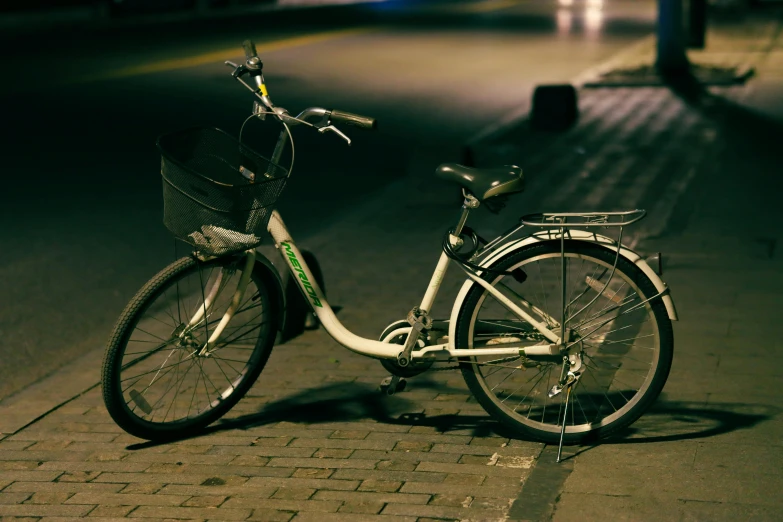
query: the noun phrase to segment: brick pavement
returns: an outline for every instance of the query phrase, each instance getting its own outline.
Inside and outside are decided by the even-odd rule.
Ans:
[[[477,159],[515,157],[529,174],[529,190],[499,217],[485,214],[478,219],[481,230],[500,230],[526,211],[607,206],[651,208],[650,224],[631,238],[644,250],[673,252],[667,275],[684,322],[675,326],[676,362],[661,404],[636,424],[627,441],[577,449],[553,514],[556,520],[726,520],[744,515],[772,521],[779,510],[779,450],[782,430],[773,394],[774,376],[770,325],[782,290],[774,211],[749,221],[768,242],[742,236],[730,213],[750,216],[760,202],[775,211],[773,192],[750,191],[775,173],[769,140],[742,140],[738,123],[759,121],[706,112],[659,88],[584,92],[581,125],[564,136],[536,135],[520,130],[478,151]],[[149,518],[203,520],[496,520],[525,518],[525,493],[533,489],[543,445],[510,438],[473,402],[458,372],[431,373],[412,379],[406,392],[387,398],[375,390],[385,373],[378,363],[341,349],[320,329],[277,347],[257,384],[223,421],[190,440],[152,446],[120,431],[107,415],[96,387],[13,435],[0,435],[0,517],[40,520]],[[388,323],[402,317],[419,298],[438,255],[440,235],[456,216],[458,198],[428,174],[440,160],[436,152],[420,152],[411,168],[412,176],[363,201],[332,231],[299,242],[318,253],[326,276],[331,302],[341,308],[340,319],[360,335],[374,336]],[[751,88],[720,91],[731,99],[765,108],[773,95],[760,99]],[[761,62],[764,71],[778,72],[759,79],[779,86],[780,56],[773,46]],[[460,281],[452,272],[433,312],[442,316]],[[725,191],[754,197],[725,198],[722,206],[713,205]],[[703,155],[685,154],[694,144],[695,139]],[[731,349],[741,348],[754,357],[738,357]],[[740,254],[726,255],[726,241]],[[751,161],[756,175],[740,169]],[[510,137],[526,138],[523,149]]]

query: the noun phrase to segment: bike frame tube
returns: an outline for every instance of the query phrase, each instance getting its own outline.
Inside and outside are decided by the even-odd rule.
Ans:
[[[396,359],[402,347],[358,336],[351,332],[340,323],[300,252],[295,244],[277,211],[273,211],[267,229],[274,239],[276,247],[283,255],[288,267],[324,328],[338,343],[355,352],[371,357]],[[415,359],[440,352],[449,357],[460,357],[486,355],[550,355],[559,351],[555,344],[530,347],[513,347],[469,349],[456,349],[448,344],[425,347],[414,351],[411,356]],[[448,260],[443,260],[444,254],[440,259],[422,303],[431,305],[442,281]],[[552,333],[534,320],[531,324],[545,335]],[[493,293],[498,293],[500,299],[505,297],[492,287]],[[520,309],[525,319],[530,316]]]

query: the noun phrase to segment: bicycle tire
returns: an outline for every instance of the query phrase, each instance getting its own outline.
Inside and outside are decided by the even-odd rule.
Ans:
[[[587,333],[606,319],[610,327],[592,338],[593,331],[582,340],[584,373],[573,389],[569,412],[571,424],[566,419],[565,444],[575,444],[616,434],[637,420],[658,397],[667,380],[673,356],[673,336],[671,323],[661,298],[649,299],[659,293],[652,281],[635,265],[620,256],[614,269],[616,253],[608,248],[582,241],[567,240],[564,246],[570,270],[579,259],[582,265],[587,261],[596,266],[606,280],[596,284],[594,275],[573,277],[569,271],[566,281],[583,279],[585,290],[577,295],[575,306],[571,306],[574,289],[568,294],[569,310],[575,316],[567,319],[569,326],[578,324],[576,311],[581,307],[580,294],[591,298],[596,294],[604,307],[606,300],[616,300],[604,308],[609,315],[620,300],[616,318],[598,316],[576,334]],[[523,436],[550,444],[557,444],[560,439],[560,420],[565,392],[550,402],[547,392],[559,378],[562,362],[536,363],[535,359],[514,361],[515,366],[502,364],[500,369],[479,364],[479,357],[460,358],[464,380],[477,401],[492,417]],[[559,280],[554,276],[561,268],[560,261],[561,245],[559,241],[545,241],[508,253],[492,264],[491,268],[506,271],[522,269],[528,278],[521,283],[506,274],[486,273],[482,277],[495,286],[502,282],[504,291],[524,288],[539,299],[532,303],[545,312],[554,302],[559,306],[563,299],[557,295],[548,303],[546,290]],[[490,293],[476,284],[466,295],[457,319],[456,338],[458,347],[471,347],[494,336],[510,336],[537,344],[551,342],[518,319],[500,319],[493,315],[480,315]],[[632,324],[630,319],[643,315],[650,321],[650,328]],[[626,389],[629,385],[619,379],[618,374],[626,381],[634,379],[641,383],[637,391]],[[621,337],[631,334],[638,327],[641,334],[630,339],[614,339],[610,334]],[[562,314],[550,315],[551,329],[560,332],[553,317],[560,319]],[[644,360],[624,356],[642,357],[649,350],[649,369],[645,369]],[[529,379],[521,376],[531,367],[539,371]],[[508,372],[504,380],[492,376],[503,371]],[[611,291],[626,288],[624,297]],[[607,280],[609,291],[598,291]],[[509,392],[517,383],[526,379],[526,383]],[[536,275],[541,276],[540,291],[535,280]],[[602,336],[603,340],[596,346],[592,345]],[[491,299],[488,308],[498,301]],[[527,387],[527,394],[518,399]],[[652,347],[644,346],[651,340]],[[542,382],[547,371],[546,383]]]
[[[217,268],[222,278],[229,275],[225,288],[230,288],[230,281],[244,261],[244,256],[230,256],[203,263],[191,257],[179,259],[159,272],[140,289],[127,305],[118,320],[110,337],[103,362],[102,381],[104,403],[112,419],[128,433],[146,440],[167,440],[184,438],[211,424],[231,409],[249,390],[266,364],[274,343],[278,314],[259,270],[254,270],[241,304],[218,343],[226,342],[211,353],[212,358],[187,355],[183,363],[183,353],[194,352],[202,325],[187,334],[191,339],[191,346],[186,346],[176,332],[190,315],[177,308],[181,322],[178,326],[173,306],[165,301],[176,289],[177,305],[195,310],[193,303],[184,301],[186,295],[194,296],[198,304],[199,292],[184,285],[187,278],[198,280],[199,287],[209,284],[209,278],[205,281],[205,273],[213,274]],[[154,406],[146,396],[154,384],[175,370],[179,379],[180,363],[189,365],[174,393],[172,401],[177,401],[181,391],[190,390],[181,386],[194,365],[198,365],[204,383],[197,378],[193,393],[194,398],[201,384],[207,392],[207,407],[191,414],[193,399],[184,417],[167,421],[172,405],[161,420],[155,420]],[[148,363],[162,352],[169,352],[162,366],[145,373],[123,390],[123,383],[135,377],[123,378],[124,370]],[[229,385],[216,399],[209,400],[209,381],[216,391],[220,391],[208,375],[222,372]],[[233,380],[228,377],[227,368],[234,370],[235,359],[228,359],[229,353],[249,353],[247,361]],[[140,344],[149,343],[162,345],[131,361],[123,362],[126,356],[137,355],[145,352],[128,352],[130,343]],[[207,315],[204,338],[222,315],[220,302],[222,291],[218,291],[214,306],[216,320]],[[259,324],[254,341],[249,337],[251,330],[237,330],[248,326],[250,317],[247,313],[257,309]],[[154,373],[153,382],[140,392],[136,389],[128,391],[142,376]],[[146,313],[162,309],[168,316],[152,317],[155,321],[146,322]],[[153,340],[133,339],[137,331],[156,337],[163,343]],[[173,326],[171,337],[162,337],[156,332],[164,332]],[[177,353],[180,362],[165,364]],[[249,341],[252,348],[243,347],[240,341]],[[168,389],[158,402],[168,395]],[[172,402],[176,418],[176,403]],[[165,324],[170,317],[172,325]],[[218,288],[224,283],[220,278]]]

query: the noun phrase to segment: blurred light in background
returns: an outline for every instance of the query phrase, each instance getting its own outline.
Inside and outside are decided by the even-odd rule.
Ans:
[[[592,35],[600,31],[603,21],[603,17],[602,4],[601,0],[588,0],[588,5],[585,10],[585,30],[587,34]]]
[[[556,17],[557,23],[558,34],[562,35],[569,34],[571,30],[573,22],[573,15],[570,9],[558,9]]]
[[[562,6],[569,7],[573,5],[573,0],[558,0],[558,3]]]

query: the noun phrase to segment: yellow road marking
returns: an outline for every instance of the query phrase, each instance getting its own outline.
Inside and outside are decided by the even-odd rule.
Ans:
[[[529,3],[533,0],[483,0],[478,2],[460,6],[452,10],[465,13],[486,13],[510,8],[519,5]]]
[[[139,65],[126,67],[91,75],[86,75],[73,79],[70,83],[84,83],[96,81],[118,79],[154,73],[194,67],[202,65],[220,62],[240,55],[239,46],[184,58],[165,60]],[[330,31],[319,33],[282,39],[256,45],[257,51],[263,61],[263,54],[288,48],[309,45],[330,40],[373,32],[374,28],[364,27],[360,28]]]

